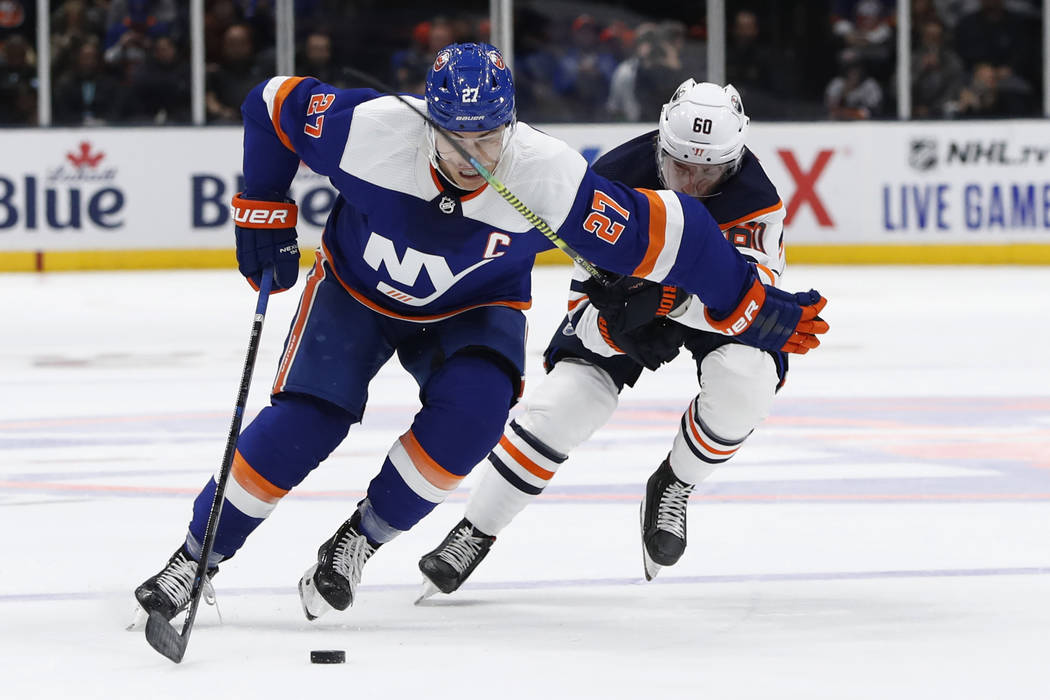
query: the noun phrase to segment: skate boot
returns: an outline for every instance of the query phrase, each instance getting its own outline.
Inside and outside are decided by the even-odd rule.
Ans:
[[[448,595],[460,587],[489,552],[497,537],[485,534],[473,526],[465,517],[450,532],[437,548],[423,556],[419,562],[419,568],[425,578],[423,590],[416,602],[420,602],[440,591]]]
[[[688,500],[695,485],[678,480],[671,468],[667,458],[648,479],[640,513],[644,563],[646,579],[651,581],[663,566],[671,566],[677,562],[686,549],[686,521]]]
[[[156,611],[169,621],[188,607],[198,564],[190,555],[185,545],[175,552],[161,571],[144,582],[135,589],[135,597],[139,605],[135,618],[128,629],[132,629],[140,625],[152,611]],[[211,605],[216,604],[211,579],[219,571],[216,565],[207,570],[204,581],[204,599]]]
[[[361,532],[361,515],[358,510],[336,532],[330,539],[321,545],[318,551],[318,561],[306,571],[299,583],[299,592],[304,613],[307,619],[312,621],[332,609],[345,610],[353,604],[356,590],[360,582],[363,566],[380,545],[371,543]]]

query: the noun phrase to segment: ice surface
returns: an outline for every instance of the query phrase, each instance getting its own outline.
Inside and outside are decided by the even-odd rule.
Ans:
[[[420,581],[415,562],[459,520],[471,480],[418,527],[386,546],[368,564],[356,607],[309,624],[302,618],[294,586],[320,544],[346,516],[417,407],[416,386],[394,362],[373,383],[369,413],[332,458],[291,494],[215,579],[223,621],[203,605],[185,660],[177,667],[149,648],[140,632],[127,632],[134,586],[161,566],[182,539],[193,495],[219,465],[251,323],[254,295],[234,271],[0,275],[0,679],[4,698],[284,698],[308,696],[366,698],[1038,698],[1050,698],[1050,544],[1050,268],[792,267],[784,280],[789,288],[817,287],[828,296],[831,331],[821,350],[796,360],[771,416],[735,458],[699,489],[690,508],[689,549],[680,563],[644,584],[637,521],[642,484],[669,448],[679,417],[695,390],[694,366],[683,357],[626,393],[612,422],[572,456],[544,495],[501,535],[490,556],[460,592],[412,606]],[[567,267],[536,271],[526,397],[540,383],[539,354],[562,314]],[[297,294],[272,297],[248,417],[263,406]],[[347,664],[311,666],[310,649],[346,649]]]

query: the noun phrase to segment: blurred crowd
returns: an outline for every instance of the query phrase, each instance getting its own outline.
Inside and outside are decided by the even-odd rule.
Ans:
[[[912,0],[910,16],[912,63],[909,79],[913,118],[921,119],[1035,116],[1041,113],[1042,53],[1040,43],[1042,3],[1035,0]],[[896,114],[897,56],[896,8],[894,0],[835,0],[832,27],[836,42],[838,73],[827,85],[824,99],[831,119],[863,119]]]
[[[514,65],[521,117],[532,122],[649,121],[682,79],[707,75],[707,33],[703,3],[674,4],[633,1],[585,4],[592,15],[567,2],[518,0],[515,4]],[[897,0],[830,0],[808,3],[727,1],[726,78],[740,90],[750,115],[763,120],[801,120],[895,118],[897,109]],[[185,124],[190,122],[189,3],[172,0],[64,0],[50,3],[52,120],[55,125],[139,124]],[[1042,103],[1041,0],[912,0],[910,89],[913,117],[929,119],[1039,115]],[[342,87],[358,87],[344,66],[354,65],[405,92],[418,93],[437,49],[453,41],[490,40],[487,0],[448,4],[468,9],[434,14],[431,3],[317,0],[296,0],[296,71]],[[240,103],[252,86],[275,72],[274,0],[205,0],[206,119],[210,123],[238,123]],[[37,118],[36,0],[0,0],[0,125],[33,125]],[[650,10],[674,17],[649,19]]]

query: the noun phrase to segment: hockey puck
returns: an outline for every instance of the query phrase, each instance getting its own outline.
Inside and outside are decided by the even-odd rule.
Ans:
[[[310,662],[316,664],[333,664],[344,663],[346,659],[345,650],[314,650],[310,652]]]

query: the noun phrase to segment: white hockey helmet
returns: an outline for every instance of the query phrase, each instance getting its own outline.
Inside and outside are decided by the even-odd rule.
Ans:
[[[712,188],[735,171],[742,158],[750,121],[744,111],[739,92],[730,84],[723,87],[713,83],[698,83],[689,78],[679,86],[668,103],[662,106],[659,123],[659,146],[658,159],[665,186],[696,196],[708,194]],[[682,175],[687,172],[706,173],[706,184],[699,188],[709,191],[695,191],[698,183],[683,188]],[[677,167],[679,177],[673,177],[671,171]]]

